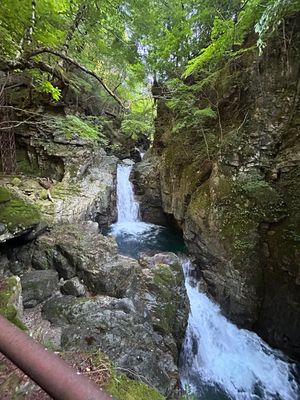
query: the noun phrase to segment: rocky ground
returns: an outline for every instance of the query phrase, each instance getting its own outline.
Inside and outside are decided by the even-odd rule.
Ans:
[[[36,240],[18,248],[15,255],[8,259],[7,268],[4,273],[8,277],[3,279],[0,294],[2,313],[24,329],[28,329],[34,337],[50,349],[62,352],[95,352],[100,350],[105,353],[118,369],[134,379],[141,380],[154,387],[164,395],[175,396],[178,383],[178,373],[177,364],[179,352],[187,321],[188,310],[180,259],[172,253],[160,254],[153,257],[143,256],[139,262],[130,258],[118,255],[117,246],[113,238],[99,235],[98,224],[91,222],[55,225],[51,231],[41,234]],[[18,257],[17,268],[15,258]]]

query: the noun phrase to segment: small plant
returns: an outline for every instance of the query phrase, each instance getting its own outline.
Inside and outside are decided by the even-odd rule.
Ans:
[[[51,82],[47,81],[42,81],[37,88],[38,91],[42,93],[46,93],[51,95],[52,99],[57,102],[61,97],[61,90],[58,88],[52,85]]]

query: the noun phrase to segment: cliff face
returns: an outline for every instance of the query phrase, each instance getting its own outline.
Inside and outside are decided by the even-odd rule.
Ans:
[[[156,127],[155,152],[160,155],[160,174],[161,188],[160,195],[164,212],[173,215],[182,228],[190,251],[197,261],[200,273],[207,285],[207,290],[220,304],[225,314],[240,326],[255,329],[270,343],[285,350],[294,356],[300,357],[300,343],[298,333],[300,329],[300,277],[299,273],[300,237],[300,142],[299,138],[300,52],[300,15],[287,23],[286,36],[274,38],[262,56],[257,55],[256,50],[247,52],[236,61],[227,65],[214,87],[218,97],[219,121],[211,123],[198,131],[187,131],[182,134],[171,133],[175,117],[164,103],[159,103]]]

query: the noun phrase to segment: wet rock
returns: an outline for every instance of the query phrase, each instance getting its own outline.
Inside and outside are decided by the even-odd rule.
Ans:
[[[142,220],[146,222],[161,225],[168,225],[168,221],[166,216],[163,211],[160,188],[159,167],[159,158],[150,152],[148,152],[142,161],[138,163],[134,166],[131,179],[134,185],[134,190],[140,205],[140,211]]]
[[[47,234],[40,236],[37,241],[33,256],[33,267],[37,269],[56,269],[59,274],[59,277],[67,280],[76,276],[80,278],[92,293],[107,294],[117,297],[121,297],[134,286],[136,275],[140,268],[139,264],[134,260],[127,257],[118,256],[117,251],[117,245],[113,238],[103,236],[98,231],[96,224],[88,223],[81,224],[59,225]]]
[[[152,319],[152,323],[156,331],[164,335],[170,334],[174,337],[179,349],[185,332],[189,307],[184,283],[184,278],[182,268],[182,261],[173,253],[160,253],[152,257],[148,257],[147,260],[143,259],[143,264],[147,268],[143,268],[143,279],[146,289],[140,294],[140,298],[144,301]]]
[[[32,271],[25,274],[21,277],[21,281],[23,297],[23,302],[24,308],[31,308],[35,306],[51,296],[57,290],[58,286],[58,274],[54,271],[49,270],[47,271]]]
[[[71,279],[66,281],[65,281],[61,287],[61,290],[63,294],[70,295],[77,297],[85,296],[86,294],[86,289],[84,285],[82,284],[78,278],[79,277],[75,277]]]

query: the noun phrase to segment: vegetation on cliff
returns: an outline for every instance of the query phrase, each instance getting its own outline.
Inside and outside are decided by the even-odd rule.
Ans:
[[[215,83],[222,73],[224,65],[232,60],[236,63],[245,51],[252,51],[255,42],[261,52],[266,45],[267,39],[275,30],[286,28],[283,19],[299,9],[299,2],[295,0],[253,0],[241,1],[187,0],[183,2],[168,0],[162,3],[154,0],[143,1],[139,0],[131,1],[114,0],[106,5],[96,1],[75,0],[71,2],[66,0],[13,1],[3,0],[0,5],[1,56],[0,61],[1,70],[6,72],[29,71],[29,86],[37,92],[50,96],[54,102],[64,101],[67,87],[78,93],[86,91],[87,85],[92,84],[89,90],[94,92],[93,86],[98,88],[89,102],[100,98],[103,109],[114,114],[127,110],[122,125],[123,132],[134,139],[142,133],[152,136],[154,111],[149,86],[151,80],[162,83],[167,87],[166,96],[172,99],[170,105],[176,110],[180,108],[177,118],[176,132],[186,128],[202,127],[204,119],[219,117],[218,94],[207,92],[207,86],[215,93]],[[199,100],[204,94],[207,100],[200,104]],[[157,98],[163,94],[158,92],[153,95]],[[255,41],[248,39],[256,33]]]

